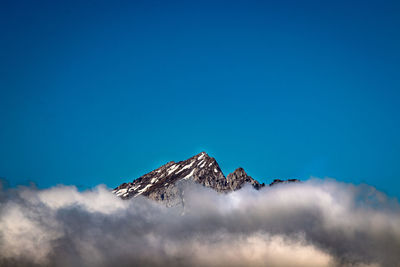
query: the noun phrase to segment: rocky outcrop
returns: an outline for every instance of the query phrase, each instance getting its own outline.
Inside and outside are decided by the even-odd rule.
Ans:
[[[237,190],[241,188],[246,184],[244,183],[250,183],[255,189],[259,189],[265,185],[265,183],[261,184],[250,176],[247,175],[243,168],[238,168],[232,173],[228,174],[227,178],[227,182],[230,189],[233,190]]]

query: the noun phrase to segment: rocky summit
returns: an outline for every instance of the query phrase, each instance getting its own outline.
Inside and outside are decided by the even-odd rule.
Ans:
[[[194,182],[213,189],[218,192],[225,193],[237,190],[248,184],[252,185],[255,189],[259,189],[265,186],[264,182],[261,184],[246,173],[243,168],[238,168],[232,173],[225,177],[216,160],[204,152],[202,152],[186,160],[177,162],[172,161],[128,183],[124,183],[114,189],[112,192],[123,199],[127,199],[141,195],[145,196],[157,201],[164,202],[169,206],[173,206],[181,197],[182,192],[178,184]]]

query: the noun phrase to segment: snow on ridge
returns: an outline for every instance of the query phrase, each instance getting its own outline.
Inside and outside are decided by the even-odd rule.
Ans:
[[[168,174],[166,175],[169,175],[177,169],[179,168],[179,165],[177,164],[172,165],[169,169],[168,167]]]
[[[176,172],[179,173],[185,169],[187,169],[191,167],[194,163],[196,161],[192,161],[191,163],[185,166],[178,171]]]
[[[116,192],[117,197],[118,196],[120,196],[126,193],[128,189],[127,188],[124,188],[119,190]]]

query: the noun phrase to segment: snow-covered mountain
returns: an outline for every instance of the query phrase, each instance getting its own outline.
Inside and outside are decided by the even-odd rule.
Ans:
[[[247,175],[243,168],[238,168],[232,173],[225,177],[218,164],[215,159],[211,157],[205,152],[202,152],[184,161],[176,162],[172,161],[138,178],[131,182],[122,184],[113,190],[116,195],[124,199],[131,198],[140,195],[146,196],[157,201],[165,202],[169,205],[174,205],[177,200],[177,196],[182,194],[179,184],[194,182],[213,189],[219,192],[225,193],[240,189],[246,184],[250,184],[257,190],[265,186],[264,182],[261,185],[258,181]],[[299,180],[284,181],[280,180],[275,180],[271,185],[282,182],[291,182]]]

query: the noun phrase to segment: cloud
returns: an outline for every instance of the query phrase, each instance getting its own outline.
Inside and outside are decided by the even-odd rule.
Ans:
[[[43,190],[30,187],[3,190],[0,197],[0,266],[109,266],[113,265],[126,266],[283,266],[400,266],[400,207],[397,201],[366,185],[356,186],[335,181],[314,179],[303,183],[280,185],[256,191],[249,187],[229,194],[220,194],[198,185],[185,185],[185,205],[169,208],[142,197],[126,201],[117,198],[104,186],[99,186],[91,190],[80,192],[73,186],[59,186]]]

